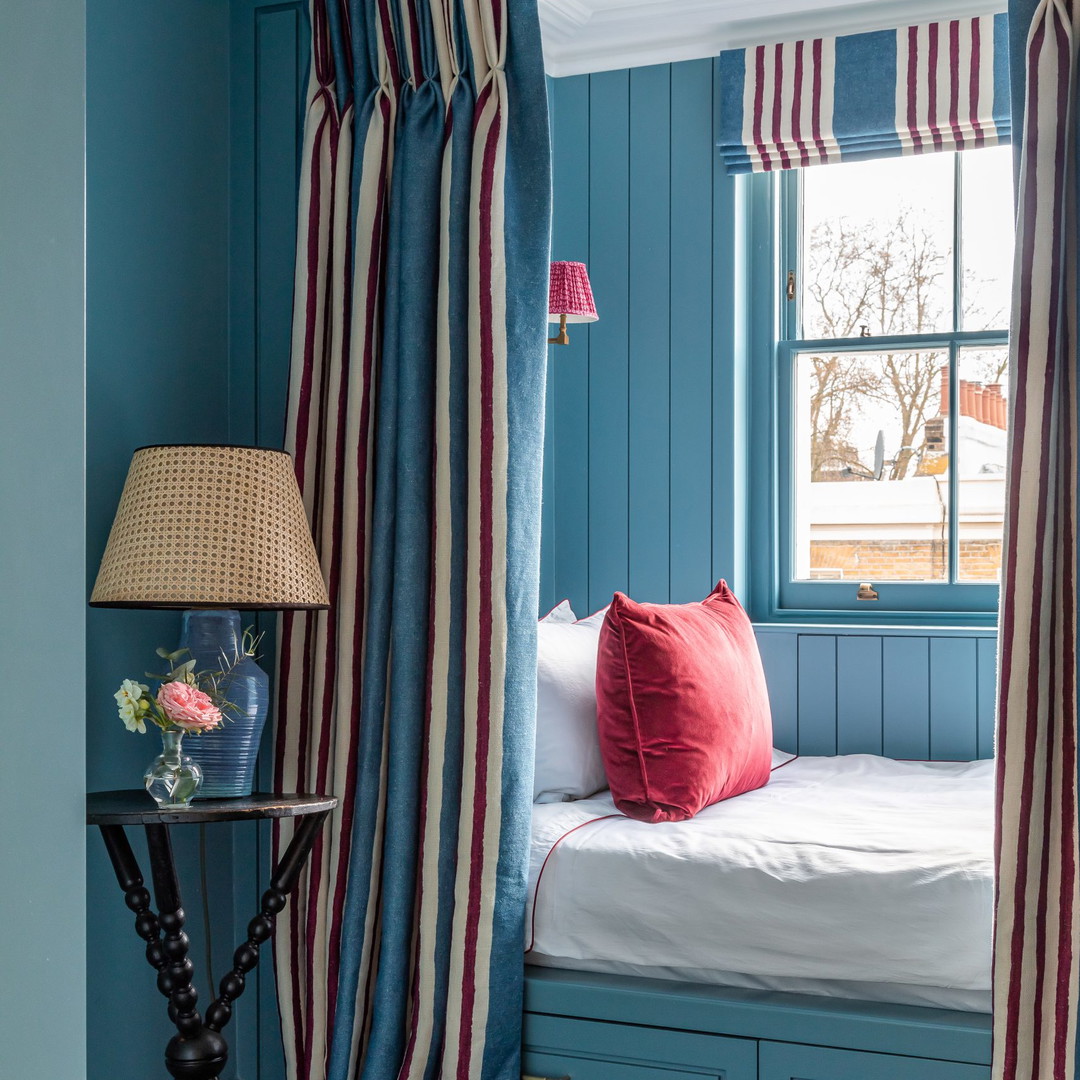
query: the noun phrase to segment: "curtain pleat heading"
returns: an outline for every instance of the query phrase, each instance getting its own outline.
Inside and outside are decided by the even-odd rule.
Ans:
[[[844,36],[798,41],[726,51],[720,55],[720,152],[730,173],[764,172],[854,160],[988,146],[1010,140],[1008,16],[1001,14]]]
[[[274,953],[289,1080],[520,1080],[522,955],[535,705],[535,657],[551,190],[546,94],[535,0],[311,0],[312,56],[304,124],[287,437],[333,605],[328,613],[284,615],[280,629],[274,785],[280,790],[332,793],[341,800],[280,923]],[[291,834],[291,821],[275,822],[274,847],[279,855]]]

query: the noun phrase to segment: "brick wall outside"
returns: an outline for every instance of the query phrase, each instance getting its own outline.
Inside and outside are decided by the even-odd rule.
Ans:
[[[815,540],[810,543],[811,578],[823,580],[940,580],[947,574],[947,545],[937,541]],[[1002,545],[1001,540],[961,540],[960,545],[960,575],[963,580],[994,581],[998,578]]]

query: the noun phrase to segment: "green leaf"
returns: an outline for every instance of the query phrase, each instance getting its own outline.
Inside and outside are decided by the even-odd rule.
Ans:
[[[173,671],[173,680],[189,682],[197,662],[193,659],[175,667]]]
[[[173,798],[176,800],[185,800],[191,797],[195,792],[197,786],[193,778],[188,778],[184,777],[177,780],[173,790]]]

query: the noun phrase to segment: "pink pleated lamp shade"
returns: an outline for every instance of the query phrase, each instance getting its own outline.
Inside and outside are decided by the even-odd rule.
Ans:
[[[564,315],[567,323],[581,323],[597,321],[598,317],[585,264],[580,262],[559,261],[550,263],[549,321],[557,324]]]

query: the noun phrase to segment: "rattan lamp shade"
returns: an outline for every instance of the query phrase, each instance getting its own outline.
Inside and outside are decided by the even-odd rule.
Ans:
[[[174,445],[143,447],[134,454],[90,602],[92,606],[140,608],[305,609],[328,608],[328,598],[290,457],[281,451],[244,447],[208,445]]]

